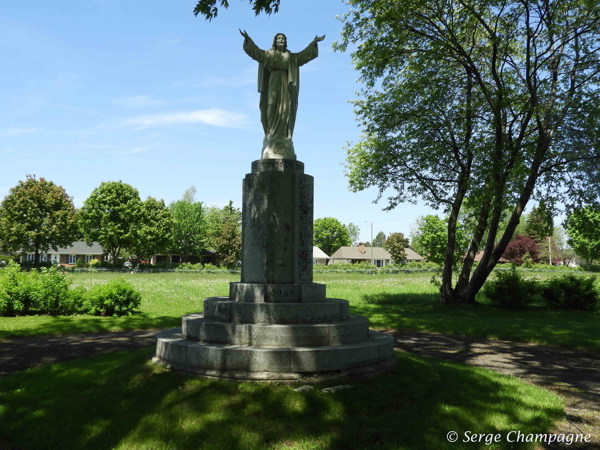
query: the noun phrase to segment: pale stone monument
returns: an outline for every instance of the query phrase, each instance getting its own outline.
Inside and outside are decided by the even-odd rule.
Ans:
[[[298,67],[318,56],[317,45],[324,37],[317,37],[300,53],[288,53],[285,36],[277,33],[271,50],[260,50],[244,32],[239,30],[244,38],[244,51],[259,62],[259,81],[261,120],[265,134],[261,159],[252,163],[252,171],[243,180],[241,281],[230,283],[229,296],[204,299],[204,314],[192,314],[182,317],[182,328],[164,331],[158,334],[155,361],[175,370],[211,377],[258,380],[292,380],[321,379],[358,373],[367,374],[390,367],[394,362],[392,336],[369,330],[367,318],[349,315],[347,300],[326,298],[326,285],[313,283],[312,247],[313,226],[313,177],[304,173],[304,164],[296,159],[292,143],[298,100],[299,78]]]

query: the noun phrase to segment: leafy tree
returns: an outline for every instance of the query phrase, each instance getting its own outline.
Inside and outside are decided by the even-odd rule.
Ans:
[[[385,241],[383,246],[390,254],[394,263],[400,263],[406,261],[406,254],[405,249],[409,244],[408,238],[405,238],[403,233],[391,233]]]
[[[154,255],[167,253],[172,249],[174,234],[174,226],[175,222],[170,211],[165,205],[164,200],[157,200],[152,197],[148,197],[142,204],[140,222],[137,226],[135,232],[135,237],[133,246],[130,250],[140,259],[149,259]]]
[[[215,5],[217,4],[217,0],[199,0],[194,10],[194,15],[197,16],[200,14],[210,21],[218,15],[218,9]],[[260,15],[260,12],[264,12],[269,15],[273,12],[277,13],[279,10],[280,0],[249,0],[256,15]],[[229,4],[228,0],[218,0],[221,7],[228,8]]]
[[[576,254],[585,260],[588,266],[592,264],[594,260],[600,259],[600,208],[588,206],[588,207],[575,209],[567,218],[568,243],[572,246]]]
[[[354,106],[365,131],[362,140],[348,148],[347,166],[350,189],[356,192],[374,186],[379,189],[378,201],[387,189],[396,191],[389,198],[388,210],[403,202],[423,200],[432,207],[445,209],[448,216],[440,301],[474,304],[476,295],[504,252],[530,199],[535,195],[567,204],[597,196],[600,164],[599,137],[600,119],[600,73],[598,58],[600,3],[574,0],[520,1],[441,2],[404,0],[349,0],[351,10],[343,19],[344,25],[341,41],[334,46],[341,51],[356,43],[353,58],[365,87]],[[457,250],[457,228],[459,212],[467,196],[474,212],[471,239],[456,286],[453,282],[453,264]],[[499,226],[507,209],[511,210],[504,232],[498,236]],[[475,255],[481,248],[484,252],[480,264],[472,271]]]
[[[348,231],[340,221],[334,218],[326,217],[327,218],[315,219],[313,227],[313,245],[319,248],[327,254],[331,255],[341,247],[351,245],[351,241],[348,235]]]
[[[170,205],[171,213],[175,222],[174,229],[174,239],[173,252],[181,255],[183,261],[187,260],[189,256],[193,255],[197,256],[206,248],[207,236],[207,228],[204,209],[202,202],[197,202],[191,203],[184,200],[179,200]]]
[[[111,256],[114,265],[122,250],[134,248],[137,240],[137,231],[142,222],[143,214],[143,207],[138,190],[127,184],[119,181],[117,182],[102,182],[91,194],[85,202],[79,213],[79,222],[81,231],[87,243],[98,242]]]
[[[373,240],[373,247],[384,247],[386,242],[386,237],[385,233],[380,231]]]
[[[528,236],[515,235],[514,239],[508,244],[503,257],[510,262],[515,264],[518,266],[522,265],[524,261],[525,255],[529,255],[532,261],[533,262],[537,262],[539,258],[539,248],[537,242]]]
[[[435,215],[429,215],[417,219],[416,225],[411,233],[412,239],[412,248],[418,253],[423,256],[429,261],[439,264],[444,264],[445,254],[447,248],[448,236],[448,222]],[[465,251],[468,249],[469,243],[468,237],[461,226],[457,224],[455,252],[453,256],[453,264],[456,265],[464,256]]]
[[[223,264],[228,267],[235,267],[240,260],[241,248],[241,213],[239,209],[233,207],[233,202],[231,200],[223,209],[219,210],[218,221],[216,224],[214,235],[215,248],[219,253]]]
[[[35,264],[39,263],[39,254],[47,252],[51,248],[56,250],[60,247],[66,247],[70,245],[76,240],[78,231],[74,204],[72,199],[63,188],[43,178],[37,179],[33,176],[28,175],[25,181],[19,181],[19,184],[11,189],[0,205],[0,240],[5,248],[14,251],[34,252],[35,256]]]
[[[346,227],[350,241],[352,246],[356,246],[359,244],[360,236],[360,228],[356,225],[354,223],[350,222]]]
[[[196,192],[196,188],[195,186],[191,186],[191,187],[184,191],[183,200],[184,201],[190,203],[194,203],[195,199]]]
[[[553,235],[553,220],[551,211],[546,208],[545,202],[541,200],[538,207],[534,206],[526,221],[525,230],[526,234],[537,242],[540,243]]]

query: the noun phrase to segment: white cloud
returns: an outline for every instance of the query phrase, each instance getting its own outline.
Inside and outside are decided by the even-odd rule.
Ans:
[[[202,123],[210,125],[222,127],[243,128],[246,123],[247,119],[245,115],[219,109],[209,109],[207,110],[201,110],[171,113],[160,114],[141,116],[127,119],[121,123],[127,125],[137,126],[141,128],[148,128],[153,126],[157,126],[177,124],[183,124]]]
[[[117,99],[113,100],[114,103],[122,105],[129,107],[145,107],[163,104],[164,102],[160,100],[144,95],[138,95],[140,96],[129,97]]]
[[[0,137],[8,137],[32,133],[39,131],[37,128],[16,128],[12,127],[10,128],[4,129],[0,129]]]

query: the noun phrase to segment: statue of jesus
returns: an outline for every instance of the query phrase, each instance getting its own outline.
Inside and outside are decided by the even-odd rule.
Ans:
[[[287,37],[282,33],[275,34],[271,50],[263,50],[256,46],[245,30],[239,32],[244,38],[243,50],[253,59],[259,62],[258,77],[258,90],[260,94],[259,106],[261,114],[261,121],[265,135],[260,159],[296,159],[293,146],[292,139],[296,116],[300,83],[299,72],[299,67],[314,59],[318,56],[318,47],[317,43],[324,40],[325,36],[316,36],[312,42],[303,50],[297,53],[292,53],[287,50]]]

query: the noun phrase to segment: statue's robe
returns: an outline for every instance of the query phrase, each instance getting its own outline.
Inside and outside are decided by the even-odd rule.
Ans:
[[[251,58],[259,62],[258,77],[258,90],[260,94],[259,106],[261,113],[261,120],[266,138],[283,137],[291,140],[295,124],[300,84],[299,67],[318,57],[318,45],[314,41],[299,53],[283,52],[276,50],[263,50],[257,47],[249,37],[244,42],[243,49]]]

